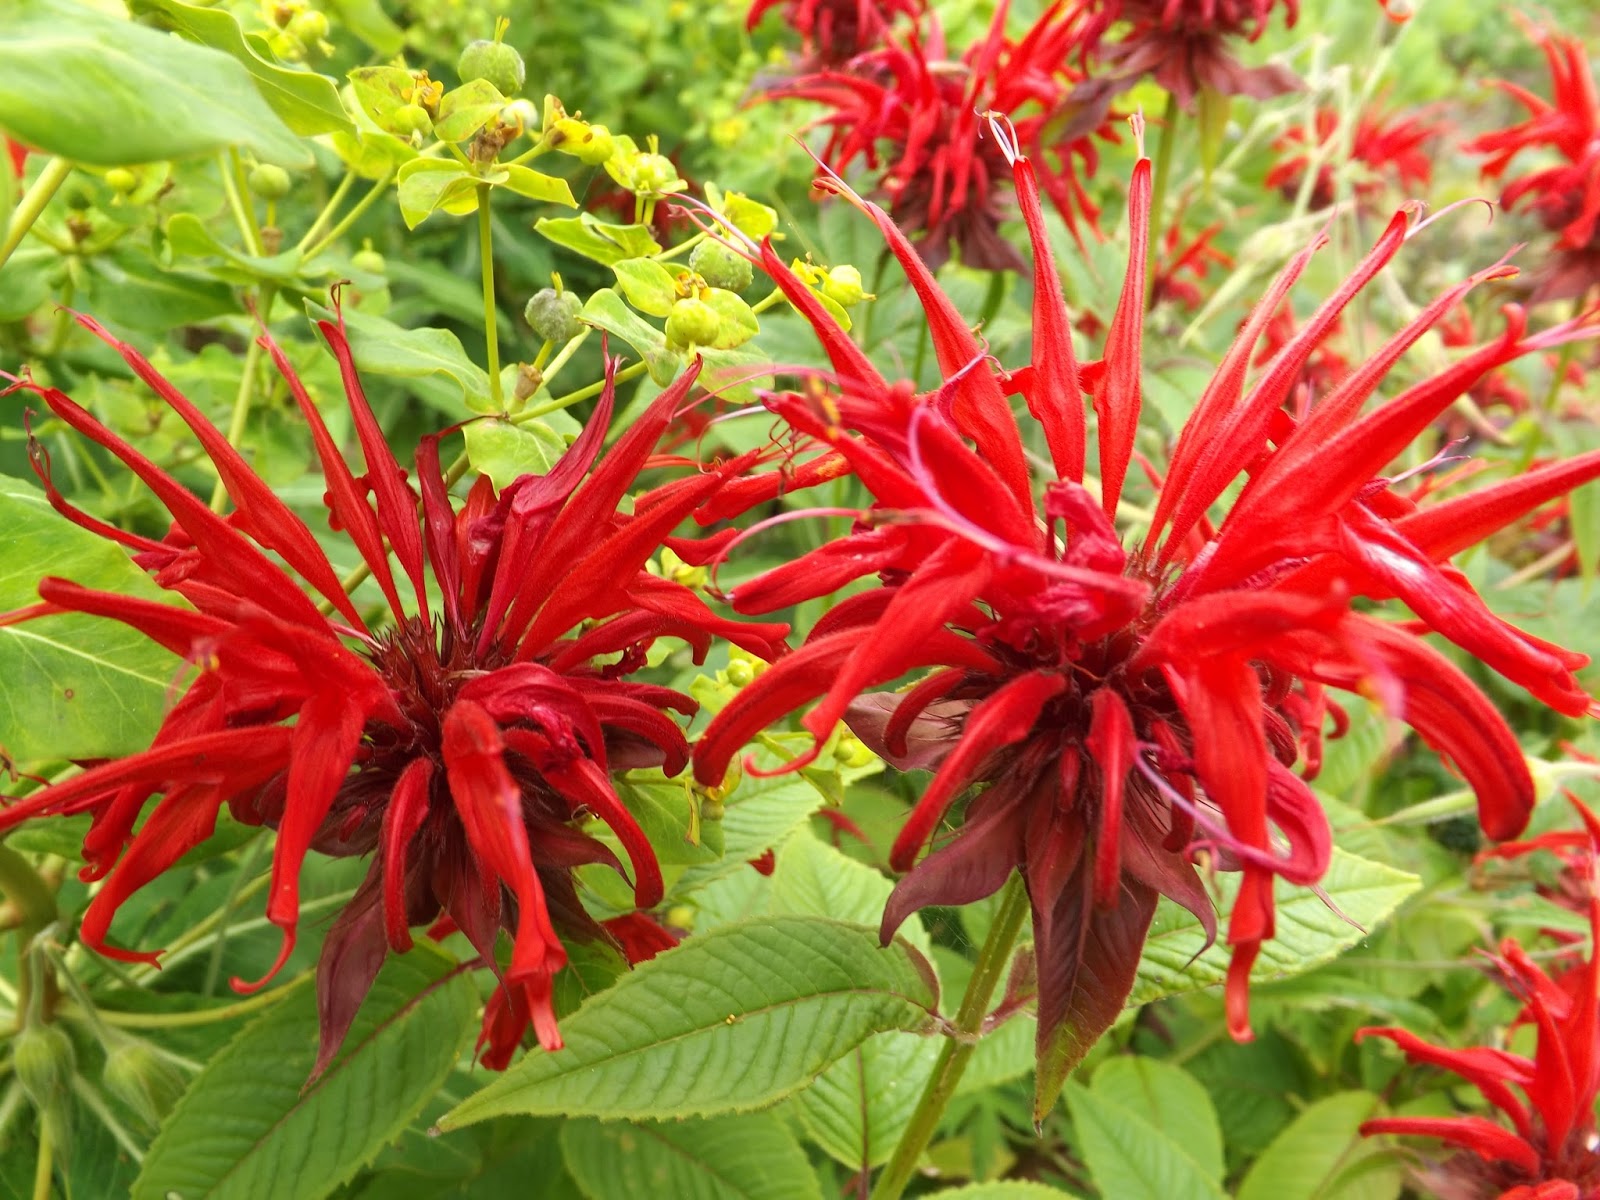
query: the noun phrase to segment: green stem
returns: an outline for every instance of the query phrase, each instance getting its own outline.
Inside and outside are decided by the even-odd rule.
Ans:
[[[767,310],[784,300],[783,290],[774,287],[774,290],[750,307],[752,312],[758,314]]]
[[[329,223],[337,209],[354,185],[357,177],[353,172],[347,172],[296,246],[296,250],[302,252],[318,238]]]
[[[305,251],[304,257],[310,260],[344,235],[377,200],[386,193],[395,173],[391,171],[384,174],[335,226],[323,237]]]
[[[252,878],[251,873],[265,844],[265,838],[259,836],[252,839],[236,872],[234,881],[220,911],[216,937],[207,966],[202,994],[209,998],[215,994],[222,975],[223,959],[227,943],[228,924],[237,908],[240,894]]]
[[[515,415],[511,420],[515,424],[521,424],[563,409],[600,394],[606,385],[602,380]],[[620,384],[636,378],[647,370],[647,363],[637,362],[619,370],[614,379],[614,384]]]
[[[254,393],[259,366],[263,352],[258,340],[250,339],[242,366],[242,372],[235,398],[226,437],[229,444],[238,449],[245,434]],[[228,493],[224,480],[219,473],[210,501],[212,511],[221,514],[227,505]],[[260,318],[264,327],[269,320],[276,289],[263,286],[259,301]]]
[[[1173,151],[1177,138],[1176,132],[1181,112],[1175,95],[1169,92],[1162,116],[1160,137],[1154,166],[1146,280],[1146,305],[1151,307],[1155,301],[1154,279],[1159,261],[1165,202],[1170,176]]]
[[[259,233],[253,213],[248,211],[228,154],[218,155],[218,167],[225,196],[240,231],[247,253],[258,257],[262,255]]]
[[[55,895],[27,858],[9,847],[0,844],[0,889],[20,918],[17,928],[18,959],[16,1012],[20,1021],[30,1008],[33,972],[28,957],[31,943],[37,934],[57,918],[57,907]]]
[[[166,1013],[142,1012],[119,1012],[100,1007],[95,1012],[109,1026],[131,1029],[165,1029],[198,1026],[245,1016],[275,1004],[291,991],[314,977],[315,970],[307,970],[284,985],[226,1006]],[[82,1015],[75,1006],[66,1010],[63,1015],[78,1018]]]
[[[257,217],[253,196],[249,188],[248,180],[240,154],[236,148],[229,148],[228,153],[228,165],[231,170],[235,190],[240,199],[248,226],[250,243],[254,248],[254,253],[262,256],[266,253],[261,224]]]
[[[498,318],[495,296],[490,200],[492,185],[480,182],[477,186],[479,243],[488,375],[492,411],[503,412],[505,408],[501,379],[498,340]]]
[[[54,1138],[54,1121],[47,1116],[40,1120],[40,1130],[33,1190],[33,1200],[50,1200],[53,1180],[53,1165],[55,1153]]]
[[[872,1200],[898,1200],[910,1181],[922,1155],[931,1140],[975,1050],[994,993],[1009,963],[1012,948],[1028,911],[1028,900],[1020,874],[1013,873],[1001,892],[999,905],[955,1019],[953,1035],[946,1041],[910,1121],[871,1194]]]
[[[0,268],[4,265],[43,212],[54,195],[73,169],[71,164],[62,158],[52,158],[25,193],[12,215],[3,241],[0,245]]]

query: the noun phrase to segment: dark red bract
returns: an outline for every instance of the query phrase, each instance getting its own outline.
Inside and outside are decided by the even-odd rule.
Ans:
[[[670,711],[693,713],[688,697],[629,679],[656,637],[680,637],[702,655],[715,634],[768,658],[780,649],[783,626],[745,626],[719,619],[688,589],[643,569],[664,538],[739,465],[673,482],[637,497],[630,517],[617,508],[696,377],[688,370],[602,458],[599,453],[613,406],[612,362],[594,420],[545,476],[524,475],[498,494],[481,478],[456,512],[440,468],[438,438],[425,438],[416,457],[422,512],[364,397],[341,322],[319,323],[339,362],[367,473],[357,478],[277,344],[262,338],[308,423],[325,474],[331,523],[353,544],[387,600],[388,624],[369,626],[305,524],[275,496],[208,420],[134,350],[81,316],[189,424],[221,476],[237,511],[222,518],[60,391],[20,379],[71,427],[115,454],[152,489],[174,518],[171,533],[160,543],[114,529],[70,505],[51,484],[43,446],[30,447],[52,504],[75,522],[124,545],[157,582],[193,607],[170,606],[45,579],[39,605],[5,620],[73,610],[129,624],[182,657],[194,676],[147,751],[94,767],[0,811],[0,831],[33,817],[91,813],[84,878],[106,880],[83,915],[83,940],[110,957],[154,962],[159,953],[123,950],[106,942],[118,906],[210,835],[223,803],[239,821],[278,830],[266,916],[284,931],[279,969],[297,940],[300,868],[308,851],[371,857],[370,873],[330,930],[317,968],[322,1041],[319,1069],[331,1059],[387,953],[409,949],[412,929],[446,915],[502,980],[484,1021],[485,1062],[503,1067],[531,1022],[543,1046],[559,1047],[550,982],[566,960],[559,933],[606,937],[580,904],[571,869],[592,862],[624,869],[612,851],[579,827],[586,816],[606,823],[628,851],[637,904],[647,909],[662,897],[661,873],[646,837],[611,788],[610,772],[648,765],[680,771],[689,749]],[[496,963],[499,929],[513,934],[509,965]],[[302,583],[333,613],[325,617]]]
[[[746,26],[753,30],[769,10],[781,7],[784,21],[801,35],[805,66],[812,68],[843,64],[860,54],[879,46],[898,17],[919,20],[925,11],[924,0],[753,0],[747,15]]]
[[[1246,66],[1233,56],[1232,41],[1258,40],[1275,8],[1283,8],[1285,25],[1293,27],[1299,13],[1297,0],[1216,0],[1096,0],[1088,5],[1092,15],[1096,58],[1105,72],[1120,79],[1125,87],[1146,76],[1174,95],[1183,108],[1190,109],[1203,91],[1220,96],[1244,95],[1260,99],[1295,90],[1300,86],[1297,76],[1281,65]],[[1101,41],[1101,35],[1114,29],[1116,37]]]
[[[849,534],[734,589],[735,609],[766,613],[875,576],[879,584],[832,607],[801,648],[761,675],[710,723],[694,754],[698,778],[713,783],[756,730],[821,696],[802,723],[822,744],[841,718],[894,765],[936,772],[893,847],[892,864],[906,871],[885,912],[885,937],[919,907],[977,901],[1020,868],[1032,903],[1039,986],[1040,1103],[1048,1106],[1065,1075],[1121,1011],[1159,894],[1170,896],[1214,928],[1197,858],[1243,874],[1229,924],[1228,1024],[1245,1037],[1250,966],[1274,930],[1274,878],[1313,885],[1324,872],[1332,843],[1322,809],[1294,766],[1316,773],[1330,687],[1375,697],[1449,758],[1477,792],[1483,827],[1496,839],[1518,834],[1533,800],[1533,785],[1516,738],[1483,694],[1418,632],[1438,632],[1566,714],[1591,710],[1572,670],[1586,660],[1519,632],[1491,613],[1448,557],[1600,471],[1600,451],[1421,509],[1378,473],[1487,369],[1597,330],[1574,321],[1532,334],[1511,308],[1503,336],[1364,414],[1362,409],[1398,358],[1479,282],[1507,274],[1499,264],[1446,291],[1295,420],[1282,408],[1309,359],[1354,296],[1393,258],[1413,228],[1399,212],[1370,251],[1247,388],[1247,370],[1257,342],[1323,238],[1296,255],[1255,309],[1180,433],[1157,493],[1142,536],[1128,541],[1114,527],[1138,427],[1151,164],[1139,161],[1130,190],[1132,253],[1101,363],[1077,362],[1030,162],[1016,158],[1015,181],[1036,256],[1033,361],[1017,371],[998,370],[887,213],[863,201],[918,293],[946,381],[927,396],[885,379],[767,247],[766,268],[815,328],[832,361],[836,389],[772,395],[766,402],[801,439],[767,495],[851,470],[875,500]],[[1036,483],[1007,394],[1019,394],[1042,434],[1052,468]],[[1352,597],[1402,598],[1417,618],[1404,625],[1352,609]],[[760,494],[745,486],[703,506],[701,520],[718,520]],[[962,794],[976,786],[959,828],[916,861]],[[1085,391],[1098,417],[1098,481],[1088,475]],[[1244,472],[1243,492],[1217,523],[1211,511]],[[895,678],[932,668],[907,689],[872,692]]]

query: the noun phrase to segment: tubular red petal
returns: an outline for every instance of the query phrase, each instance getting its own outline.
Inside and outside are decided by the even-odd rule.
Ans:
[[[634,871],[635,905],[640,908],[650,908],[660,903],[664,890],[660,865],[642,828],[616,795],[605,773],[592,760],[576,759],[558,766],[552,763],[538,763],[541,772],[551,784],[578,805],[587,807],[616,834],[627,852]]]
[[[1103,687],[1094,692],[1091,703],[1091,719],[1085,745],[1101,772],[1100,825],[1095,848],[1093,894],[1095,905],[1103,908],[1115,903],[1120,887],[1119,849],[1122,837],[1122,811],[1125,782],[1136,748],[1135,730],[1126,705],[1114,690]]]
[[[1114,517],[1133,450],[1141,402],[1142,334],[1145,305],[1146,264],[1151,203],[1151,163],[1141,156],[1135,167],[1129,189],[1130,253],[1121,295],[1107,337],[1102,378],[1093,398],[1098,419],[1103,508],[1108,518]]]
[[[1447,500],[1396,519],[1393,528],[1436,563],[1479,543],[1542,505],[1600,476],[1600,450],[1593,450],[1566,460],[1542,466],[1472,493]]]
[[[1402,1028],[1390,1027],[1368,1027],[1357,1031],[1354,1039],[1358,1043],[1368,1037],[1380,1037],[1392,1040],[1412,1063],[1421,1063],[1451,1071],[1471,1083],[1488,1100],[1511,1118],[1523,1138],[1531,1138],[1532,1128],[1527,1109],[1507,1084],[1525,1085],[1532,1078],[1532,1064],[1525,1058],[1495,1049],[1475,1047],[1457,1051],[1431,1044]]]
[[[1437,1138],[1475,1153],[1487,1161],[1507,1161],[1531,1175],[1537,1175],[1541,1169],[1540,1157],[1534,1146],[1482,1116],[1444,1118],[1410,1117],[1379,1118],[1364,1122],[1359,1128],[1363,1137],[1384,1134]]]
[[[389,947],[398,953],[404,953],[412,947],[406,895],[410,846],[428,816],[434,763],[428,757],[419,757],[407,765],[396,782],[384,811],[380,839],[383,869],[382,902],[384,930]]]
[[[232,627],[225,621],[170,604],[87,588],[63,579],[47,576],[39,582],[39,595],[56,610],[84,613],[116,620],[137,630],[173,653],[186,658],[193,654],[196,644],[225,635]]]

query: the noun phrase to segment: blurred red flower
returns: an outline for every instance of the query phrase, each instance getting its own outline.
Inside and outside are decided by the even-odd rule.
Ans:
[[[1430,185],[1432,160],[1425,147],[1443,131],[1423,113],[1388,113],[1373,105],[1358,115],[1347,152],[1337,154],[1340,162],[1357,164],[1361,172],[1351,185],[1356,200],[1369,210],[1378,205],[1386,188],[1393,186],[1407,192],[1424,190]],[[1265,177],[1265,184],[1294,199],[1300,189],[1314,152],[1330,155],[1319,164],[1312,186],[1309,205],[1317,210],[1333,204],[1337,194],[1332,151],[1339,125],[1339,113],[1328,108],[1316,111],[1313,131],[1295,125],[1275,143],[1281,157]]]
[[[1532,1024],[1537,1036],[1533,1058],[1486,1046],[1456,1051],[1427,1042],[1400,1028],[1369,1028],[1358,1031],[1357,1040],[1372,1036],[1392,1039],[1410,1062],[1445,1068],[1474,1086],[1511,1127],[1484,1116],[1379,1118],[1362,1124],[1363,1135],[1395,1134],[1437,1138],[1468,1151],[1425,1171],[1425,1182],[1437,1193],[1458,1200],[1593,1200],[1600,1195],[1600,1136],[1596,1127],[1595,1103],[1600,1091],[1600,904],[1594,892],[1595,854],[1600,848],[1600,824],[1585,806],[1573,800],[1585,827],[1581,834],[1550,836],[1514,848],[1517,854],[1543,847],[1569,852],[1582,841],[1587,893],[1583,906],[1591,928],[1589,957],[1554,978],[1541,969],[1515,940],[1507,939],[1493,960],[1505,985],[1525,1005],[1518,1023]]]
[[[1100,68],[1129,86],[1146,75],[1172,94],[1185,109],[1191,109],[1202,90],[1221,96],[1244,95],[1260,99],[1299,89],[1300,81],[1289,69],[1276,63],[1249,68],[1233,56],[1230,43],[1238,39],[1258,40],[1279,0],[1093,0],[1090,36]],[[1298,16],[1298,0],[1282,0],[1285,24],[1292,28]],[[1113,28],[1118,32],[1114,40],[1101,40]]]
[[[369,628],[313,536],[207,419],[132,347],[80,315],[196,433],[237,509],[222,518],[62,392],[22,378],[7,389],[33,391],[70,427],[115,454],[156,493],[175,521],[163,542],[120,531],[75,508],[51,485],[47,453],[36,441],[29,448],[52,505],[78,524],[124,545],[157,582],[193,606],[177,607],[44,579],[40,605],[4,617],[7,624],[66,610],[121,620],[181,656],[195,674],[148,750],[93,767],[0,810],[0,832],[34,817],[91,813],[83,877],[105,881],[82,917],[83,941],[113,958],[154,962],[160,955],[108,945],[110,923],[124,900],[210,836],[223,803],[239,821],[278,830],[266,916],[284,932],[275,974],[296,944],[300,870],[308,851],[373,858],[368,876],[330,930],[317,966],[322,1069],[337,1049],[388,950],[408,950],[412,929],[446,914],[501,979],[480,1039],[486,1064],[503,1067],[530,1023],[546,1048],[560,1047],[550,983],[566,958],[557,930],[587,938],[607,936],[580,904],[570,870],[588,862],[624,870],[616,855],[575,823],[590,815],[609,825],[630,855],[636,903],[648,908],[662,897],[662,875],[647,839],[611,787],[610,772],[655,764],[674,774],[687,763],[688,745],[668,710],[693,713],[692,699],[629,679],[656,637],[680,637],[701,654],[721,635],[766,658],[778,652],[784,626],[738,624],[716,617],[692,591],[643,569],[671,530],[741,463],[668,484],[635,498],[631,517],[617,508],[696,376],[688,370],[602,458],[599,453],[613,407],[613,360],[594,419],[547,475],[520,477],[499,494],[482,478],[455,512],[440,468],[438,437],[425,438],[416,456],[422,511],[364,396],[341,321],[318,324],[339,362],[366,469],[357,477],[277,344],[262,339],[300,408],[324,469],[331,524],[351,541],[387,599],[391,623]],[[510,964],[502,970],[494,956],[501,927],[513,934]],[[323,599],[326,617],[299,582]]]
[[[1229,926],[1228,1024],[1248,1037],[1247,982],[1252,962],[1274,931],[1274,877],[1309,886],[1323,875],[1332,842],[1321,807],[1292,764],[1316,773],[1330,687],[1377,697],[1452,761],[1478,793],[1481,824],[1497,840],[1517,835],[1533,801],[1533,784],[1515,736],[1484,695],[1420,634],[1438,632],[1565,714],[1591,709],[1572,671],[1587,660],[1521,633],[1492,614],[1448,558],[1600,471],[1600,451],[1418,510],[1377,474],[1485,371],[1519,356],[1600,331],[1574,321],[1532,334],[1514,307],[1502,336],[1364,414],[1363,407],[1398,359],[1477,283],[1509,273],[1500,263],[1447,290],[1295,421],[1281,407],[1305,364],[1352,298],[1392,259],[1412,230],[1405,211],[1246,390],[1246,369],[1257,341],[1323,238],[1296,255],[1257,306],[1178,437],[1144,538],[1125,546],[1112,523],[1136,451],[1151,165],[1141,158],[1130,186],[1131,257],[1101,363],[1078,363],[1030,162],[1018,156],[1013,176],[1036,256],[1033,363],[1015,372],[998,370],[889,215],[863,200],[919,295],[946,382],[925,397],[882,377],[768,246],[764,264],[827,348],[837,389],[770,395],[766,405],[822,453],[769,477],[772,495],[851,469],[876,500],[848,534],[734,589],[735,610],[766,613],[874,576],[881,582],[828,610],[801,648],[761,675],[712,720],[694,751],[697,777],[713,784],[755,731],[821,696],[802,723],[822,744],[840,719],[896,766],[937,771],[892,848],[892,864],[904,871],[883,920],[884,937],[925,904],[965,904],[992,893],[1019,867],[1031,896],[1039,986],[1040,1098],[1046,1100],[1123,1007],[1158,895],[1169,895],[1214,929],[1211,904],[1193,861],[1199,853],[1244,876]],[[1043,434],[1053,470],[1036,486],[1006,393],[1020,393]],[[960,828],[919,863],[918,856],[957,799],[978,784]],[[1416,619],[1399,624],[1351,608],[1352,597],[1403,599]],[[1098,413],[1099,489],[1087,487],[1085,390]],[[1250,478],[1218,526],[1207,514],[1246,471]],[[869,691],[923,667],[934,670],[905,691]],[[699,518],[728,516],[734,505],[713,500]]]
[[[1600,281],[1600,98],[1583,41],[1525,23],[1528,34],[1543,51],[1551,73],[1553,104],[1515,84],[1501,80],[1494,83],[1529,109],[1528,120],[1464,143],[1465,151],[1489,156],[1482,169],[1486,178],[1499,179],[1523,150],[1542,149],[1554,152],[1557,162],[1509,180],[1502,191],[1502,204],[1509,210],[1525,203],[1557,237],[1551,261],[1535,276],[1535,300],[1582,297]]]
[[[995,111],[1010,118],[1028,152],[1041,160],[1043,187],[1075,238],[1099,215],[1078,177],[1093,177],[1099,158],[1092,136],[1103,120],[1104,104],[1076,108],[1067,97],[1083,76],[1068,64],[1086,29],[1080,9],[1054,3],[1018,41],[1005,37],[1009,0],[1001,0],[986,37],[953,61],[936,22],[923,32],[887,37],[884,47],[855,59],[848,68],[819,71],[780,83],[769,95],[813,101],[830,110],[813,121],[831,131],[822,156],[829,170],[843,172],[858,159],[881,175],[876,186],[899,225],[912,232],[924,259],[935,268],[946,260],[954,243],[968,267],[1025,271],[1027,263],[997,229],[1007,212],[1010,171],[1001,148],[987,134],[982,114]]]
[[[897,17],[905,16],[914,21],[921,18],[925,10],[924,0],[754,0],[746,17],[747,29],[754,30],[766,12],[782,4],[783,20],[800,34],[807,66],[818,67],[842,64],[862,53],[880,46]]]

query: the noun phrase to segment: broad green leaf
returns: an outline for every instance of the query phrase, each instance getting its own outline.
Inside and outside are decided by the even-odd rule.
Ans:
[[[626,259],[649,257],[659,253],[662,248],[652,235],[648,226],[640,224],[610,224],[602,222],[587,212],[577,217],[567,218],[542,218],[534,223],[534,229],[555,244],[606,265],[611,265]]]
[[[443,953],[421,943],[405,955],[388,959],[337,1057],[322,1076],[307,1084],[318,1047],[314,989],[305,986],[243,1030],[200,1074],[164,1124],[145,1161],[132,1194],[134,1200],[253,1200],[292,1196],[299,1200],[318,1200],[337,1189],[404,1129],[443,1083],[473,1032],[478,1004],[474,988]]]
[[[49,246],[24,244],[0,269],[0,322],[23,321],[52,295],[53,281],[64,274],[62,256]],[[97,256],[87,260],[90,264],[99,261]],[[8,209],[0,205],[0,213],[7,213]]]
[[[1323,1099],[1309,1106],[1273,1141],[1249,1169],[1237,1193],[1237,1200],[1392,1200],[1400,1195],[1403,1172],[1392,1151],[1379,1142],[1361,1138],[1358,1126],[1376,1113],[1380,1098],[1368,1092],[1343,1092]]]
[[[180,677],[181,664],[175,656],[127,626],[96,616],[62,615],[0,627],[0,673],[8,702],[0,710],[0,749],[18,762],[116,757],[145,748],[154,734]],[[0,612],[38,604],[37,584],[43,576],[59,576],[88,587],[150,599],[171,600],[173,595],[156,587],[118,545],[74,525],[54,512],[38,490],[19,480],[0,475],[0,527],[5,530],[7,553],[0,568]]]
[[[323,7],[337,16],[338,24],[364,42],[379,56],[391,56],[401,51],[405,41],[404,31],[390,19],[383,9],[380,0],[324,0]]]
[[[770,849],[775,849],[823,803],[815,787],[797,776],[785,774],[766,777],[745,776],[728,799],[721,823],[726,856],[720,863],[691,867],[684,875],[675,891],[681,894],[729,872],[747,870],[746,863]]]
[[[630,778],[619,783],[618,794],[646,834],[660,862],[667,866],[721,861],[725,837],[720,821],[696,821],[688,792],[682,780],[665,779],[658,777]]]
[[[566,448],[566,442],[541,422],[529,422],[519,425],[501,419],[484,419],[466,425],[463,432],[468,459],[474,470],[489,477],[499,492],[522,474],[546,474]]]
[[[355,130],[340,101],[336,81],[314,72],[287,68],[258,53],[247,41],[236,18],[225,9],[200,7],[180,0],[133,0],[134,15],[158,14],[166,26],[203,45],[224,52],[245,66],[261,95],[287,127],[300,136]]]
[[[735,293],[724,289],[712,288],[705,295],[704,300],[721,318],[718,336],[712,344],[712,350],[728,350],[741,346],[759,333],[760,329],[757,317],[749,305]]]
[[[102,166],[130,165],[212,153],[231,146],[249,150],[263,160],[290,168],[310,167],[312,153],[263,100],[249,72],[230,56],[66,0],[10,0],[0,7],[0,128],[29,146],[79,162]]]
[[[679,296],[675,277],[662,263],[649,259],[631,259],[612,264],[620,290],[634,308],[648,315],[664,318],[668,316]]]
[[[387,129],[397,109],[411,102],[416,80],[409,70],[396,66],[358,67],[347,73],[357,106],[381,128]]]
[[[1309,890],[1278,882],[1276,936],[1264,943],[1251,977],[1258,981],[1287,978],[1328,962],[1363,939],[1421,885],[1416,876],[1335,848],[1321,886],[1328,900]],[[1230,951],[1221,941],[1199,954],[1205,938],[1198,922],[1184,910],[1163,899],[1148,936],[1128,1005],[1139,1006],[1163,997],[1224,982]],[[1223,876],[1223,911],[1227,911],[1237,890],[1237,875]]]
[[[312,278],[327,278],[332,268],[323,267],[307,272],[302,270],[302,255],[294,248],[272,257],[257,257],[241,253],[218,240],[197,217],[190,213],[178,213],[168,221],[166,229],[168,243],[175,256],[195,258],[220,258],[232,267],[217,273],[220,278],[231,278],[234,282],[251,283],[263,280],[298,290],[307,289]]]
[[[476,176],[464,165],[452,159],[445,160],[417,157],[403,164],[397,173],[397,188],[400,210],[407,227],[413,229],[434,212],[441,208],[455,215],[465,215],[475,211],[478,203],[477,187],[480,183],[493,181],[491,176]]]
[[[563,179],[538,172],[524,166],[508,164],[504,169],[508,177],[499,186],[535,201],[561,204],[567,207],[576,207],[576,201],[567,182]]]
[[[622,339],[641,355],[654,382],[663,387],[672,382],[683,365],[680,358],[666,347],[664,334],[646,322],[630,309],[619,294],[614,289],[604,288],[595,292],[586,303],[579,316],[582,321]]]
[[[510,1113],[650,1119],[748,1111],[790,1095],[872,1034],[893,1029],[926,1031],[937,1003],[937,989],[925,959],[901,940],[880,949],[875,931],[821,918],[777,917],[726,926],[690,939],[640,966],[563,1023],[564,1050],[530,1054],[440,1120],[443,1128],[454,1128]]]
[[[122,245],[84,261],[88,299],[84,307],[110,326],[163,334],[173,329],[242,311],[235,288],[222,280],[162,266],[143,251]],[[0,292],[2,298],[12,283],[8,273]]]
[[[1226,1200],[1217,1178],[1163,1130],[1147,1120],[1144,1113],[1069,1080],[1064,1093],[1084,1159],[1100,1194],[1120,1200]]]
[[[444,94],[440,101],[433,131],[435,136],[442,141],[460,142],[474,135],[506,105],[507,101],[488,80],[479,78],[468,82]]]
[[[1162,1133],[1198,1165],[1207,1178],[1220,1182],[1224,1172],[1223,1140],[1217,1115],[1205,1088],[1182,1068],[1159,1060],[1141,1056],[1125,1055],[1107,1059],[1095,1072],[1090,1088],[1093,1096],[1136,1112]]]
[[[561,1143],[567,1167],[588,1200],[634,1200],[651,1195],[679,1200],[822,1200],[821,1189],[801,1147],[783,1123],[768,1113],[665,1123],[600,1122],[593,1120],[571,1120],[562,1125]]]
[[[436,328],[406,329],[382,318],[345,309],[346,330],[355,363],[362,372],[391,377],[418,379],[442,376],[460,388],[460,398],[467,408],[477,412],[489,412],[487,374],[470,360],[455,333]],[[334,312],[318,304],[307,301],[306,310],[314,320],[335,320]]]

